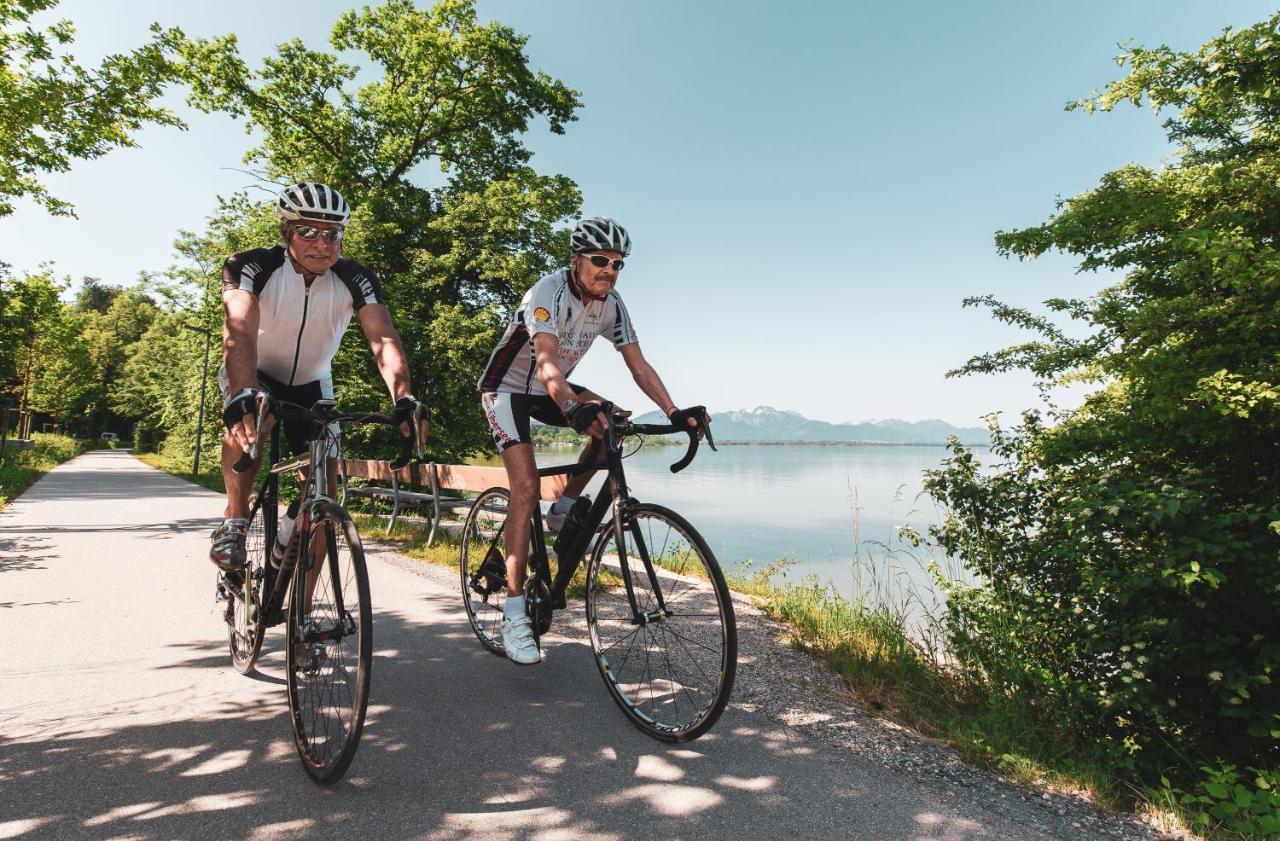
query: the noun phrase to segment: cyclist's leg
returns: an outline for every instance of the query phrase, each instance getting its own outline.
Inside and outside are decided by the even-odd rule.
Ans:
[[[530,415],[539,421],[550,426],[567,427],[568,425],[560,410],[548,396],[530,399]],[[593,470],[570,477],[561,493],[562,498],[577,499],[597,472]],[[599,457],[598,440],[588,437],[587,442],[578,459],[579,464],[595,462]],[[569,383],[570,387],[581,400],[602,402],[606,399],[579,384]]]
[[[224,518],[243,518],[248,516],[249,500],[261,461],[264,448],[259,447],[259,457],[252,467],[238,474],[231,468],[244,453],[235,443],[229,432],[224,429],[224,434],[221,459],[227,501]],[[230,386],[224,366],[218,373],[218,384],[224,405],[230,396]],[[274,417],[268,416],[259,432],[259,440],[266,440],[274,421]]]
[[[531,445],[527,443],[516,443],[505,448],[501,454],[507,472],[511,498],[504,528],[503,538],[507,552],[507,587],[509,596],[519,596],[523,594],[523,587],[530,546],[530,521],[538,502],[539,486],[536,464]]]
[[[244,453],[225,429],[221,455],[221,464],[226,492],[226,503],[223,522],[211,534],[210,560],[225,571],[233,571],[243,566],[246,560],[245,536],[248,525],[249,502],[262,457],[262,447],[254,464],[242,473],[236,473],[232,468]],[[218,383],[224,406],[230,394],[229,381],[224,368],[219,371]],[[259,433],[260,440],[266,440],[274,420],[268,417]]]

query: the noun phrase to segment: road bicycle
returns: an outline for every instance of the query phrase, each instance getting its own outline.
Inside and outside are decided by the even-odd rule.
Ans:
[[[269,467],[251,497],[246,546],[248,565],[242,570],[218,575],[217,597],[224,601],[231,662],[240,673],[253,671],[268,626],[286,624],[286,673],[291,719],[296,747],[306,772],[316,781],[328,786],[341,778],[352,761],[361,736],[368,702],[372,654],[372,616],[368,576],[360,537],[348,513],[331,498],[331,473],[340,458],[340,423],[399,424],[389,415],[377,413],[340,413],[333,400],[319,400],[311,408],[265,396],[259,399],[255,428],[260,430],[268,414],[278,418],[270,433]],[[280,463],[280,431],[283,420],[312,423],[307,455]],[[281,476],[299,473],[300,494],[279,518]],[[393,470],[405,466],[414,453],[415,437],[405,437]],[[237,473],[245,471],[257,460],[260,443],[256,444],[233,466]]]
[[[602,409],[608,420],[604,461],[539,469],[538,476],[571,475],[598,469],[608,470],[605,484],[590,509],[568,517],[556,543],[557,570],[553,579],[540,515],[536,506],[531,523],[531,548],[524,591],[537,642],[551,628],[553,611],[566,607],[566,591],[584,556],[589,557],[585,587],[586,616],[592,653],[611,697],[638,728],[656,739],[672,742],[690,741],[709,731],[723,712],[733,688],[738,653],[734,607],[722,572],[708,544],[682,516],[663,506],[641,502],[630,496],[623,467],[625,440],[637,436],[687,432],[690,441],[684,457],[670,467],[673,474],[689,466],[698,450],[698,438],[693,429],[666,424],[635,424],[607,403]],[[472,506],[462,531],[460,566],[463,601],[472,630],[487,649],[502,655],[501,621],[507,586],[504,528],[510,492],[496,486],[481,493]],[[715,450],[704,407],[696,408],[709,445]]]

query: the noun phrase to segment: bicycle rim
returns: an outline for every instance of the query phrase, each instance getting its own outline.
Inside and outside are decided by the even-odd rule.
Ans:
[[[265,630],[261,613],[261,582],[265,572],[269,549],[264,525],[268,506],[263,505],[256,499],[251,503],[249,528],[246,535],[246,555],[248,563],[243,572],[242,584],[235,593],[228,592],[229,610],[227,617],[229,650],[233,667],[243,675],[253,671],[262,646]]]
[[[368,579],[362,547],[357,532],[346,512],[331,502],[318,503],[306,544],[298,544],[300,554],[318,546],[313,565],[301,560],[295,566],[291,587],[287,624],[286,669],[292,722],[297,750],[308,774],[319,783],[329,785],[341,778],[353,759],[360,739],[367,709],[372,655],[372,615]],[[315,570],[313,589],[308,602],[308,566]],[[302,626],[307,615],[313,620],[309,629]]]
[[[502,534],[510,497],[509,492],[502,488],[492,488],[483,492],[473,503],[463,529],[460,558],[460,580],[464,607],[473,632],[487,650],[499,655],[506,654],[502,644],[501,623],[506,593],[506,552]]]
[[[615,530],[610,527],[597,544],[588,570],[586,606],[591,646],[602,677],[616,703],[637,727],[658,740],[680,742],[698,738],[715,724],[729,700],[736,670],[737,640],[732,602],[720,568],[705,541],[681,516],[660,506],[646,504],[630,506],[624,514],[624,547],[636,602],[645,619],[637,622],[624,586]],[[645,552],[651,560],[657,591],[641,558]],[[667,613],[660,611],[657,592],[661,593]]]

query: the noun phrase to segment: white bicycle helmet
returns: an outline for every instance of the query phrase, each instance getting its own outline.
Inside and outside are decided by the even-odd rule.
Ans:
[[[345,225],[349,221],[351,210],[345,199],[336,189],[324,184],[313,182],[302,182],[282,189],[278,197],[277,216],[282,222],[310,221],[335,223]]]
[[[594,217],[578,221],[571,235],[571,251],[575,254],[592,251],[615,251],[625,257],[629,255],[631,247],[630,239],[625,229],[614,220],[607,217]]]

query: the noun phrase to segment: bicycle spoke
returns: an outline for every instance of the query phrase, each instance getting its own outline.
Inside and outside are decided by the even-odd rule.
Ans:
[[[639,727],[656,738],[673,741],[695,738],[712,726],[722,711],[732,687],[736,650],[731,601],[713,556],[699,537],[676,514],[652,505],[637,505],[628,512],[632,522],[618,547],[616,534],[606,535],[593,557],[588,580],[588,612],[592,649],[602,666],[601,674],[618,704]],[[625,562],[631,579],[634,603],[618,580]],[[637,610],[657,619],[631,627]]]

